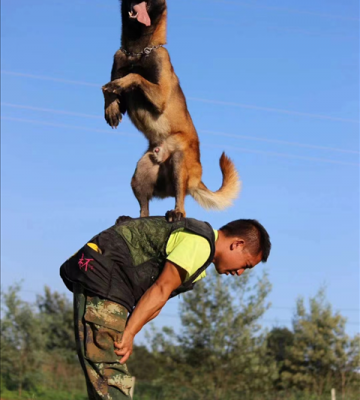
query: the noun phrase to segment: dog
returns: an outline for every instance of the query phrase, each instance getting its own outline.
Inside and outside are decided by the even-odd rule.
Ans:
[[[223,209],[231,205],[233,200],[237,197],[240,189],[240,183],[237,171],[232,161],[223,153],[220,159],[220,166],[223,177],[222,187],[216,192],[210,191],[201,180],[202,168],[200,160],[199,139],[187,107],[186,100],[174,70],[167,50],[163,47],[166,43],[166,31],[167,9],[166,0],[151,0],[143,1],[121,0],[122,29],[121,48],[115,53],[111,75],[111,81],[102,87],[105,103],[105,119],[112,128],[116,128],[121,121],[123,115],[127,112],[132,123],[145,135],[149,142],[148,149],[138,162],[131,183],[134,194],[140,205],[140,217],[149,216],[149,201],[154,197],[160,198],[175,197],[175,208],[167,213],[169,220],[176,220],[186,216],[184,205],[185,197],[188,193],[205,209]]]

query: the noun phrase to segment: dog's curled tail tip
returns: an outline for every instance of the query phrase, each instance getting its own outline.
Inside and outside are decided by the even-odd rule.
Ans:
[[[241,189],[241,182],[235,166],[231,159],[223,152],[219,160],[221,171],[223,176],[222,185],[218,191],[214,192],[210,191],[202,181],[196,188],[190,189],[190,193],[194,198],[203,208],[207,209],[222,210],[233,205],[234,200],[238,197]]]

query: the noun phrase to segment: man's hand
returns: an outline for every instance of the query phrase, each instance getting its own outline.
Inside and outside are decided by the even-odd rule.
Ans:
[[[122,339],[120,343],[114,342],[115,347],[119,350],[115,350],[115,353],[119,356],[124,356],[120,359],[120,363],[123,364],[126,362],[132,353],[133,349],[133,345],[134,335],[127,329],[125,329]]]

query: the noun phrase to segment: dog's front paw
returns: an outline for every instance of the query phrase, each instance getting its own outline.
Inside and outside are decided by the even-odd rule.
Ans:
[[[174,222],[179,221],[184,218],[185,214],[179,211],[175,210],[171,210],[166,212],[165,217],[168,222]]]
[[[120,103],[118,99],[115,100],[105,107],[105,119],[108,124],[113,128],[116,128],[122,120],[122,116],[120,110]]]
[[[121,94],[122,90],[122,88],[117,82],[113,81],[112,81],[102,86],[102,90],[104,94],[107,93]]]

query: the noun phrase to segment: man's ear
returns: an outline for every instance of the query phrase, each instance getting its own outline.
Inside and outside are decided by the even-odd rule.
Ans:
[[[245,245],[245,241],[244,240],[240,238],[237,238],[231,243],[230,248],[231,250],[235,250],[236,249],[241,248]]]

